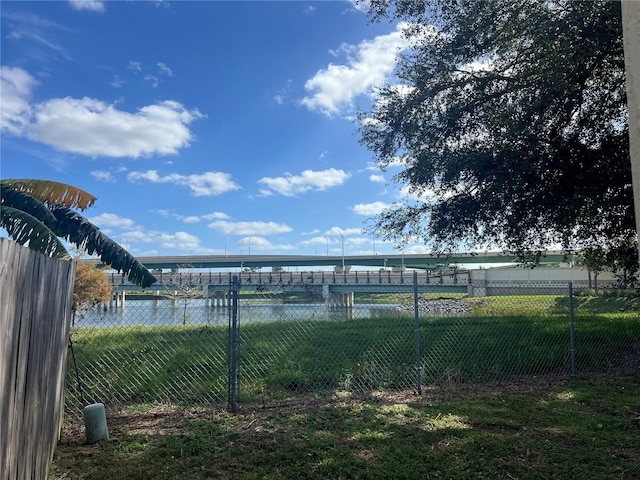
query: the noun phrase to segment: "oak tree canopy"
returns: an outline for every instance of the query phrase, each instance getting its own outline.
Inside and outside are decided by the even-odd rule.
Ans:
[[[498,0],[370,0],[369,10],[372,21],[405,21],[410,47],[400,54],[397,83],[382,86],[370,111],[360,111],[358,119],[362,144],[372,151],[382,169],[402,164],[394,180],[407,187],[410,195],[379,215],[370,229],[379,235],[392,240],[422,239],[436,249],[493,246],[518,253],[542,251],[556,244],[567,250],[595,247],[615,250],[635,239],[620,2],[601,0],[580,1]]]

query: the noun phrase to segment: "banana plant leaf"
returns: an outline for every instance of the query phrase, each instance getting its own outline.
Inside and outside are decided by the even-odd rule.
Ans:
[[[92,206],[98,198],[85,191],[74,186],[58,182],[48,180],[30,179],[6,179],[0,181],[0,191],[7,187],[23,192],[39,200],[47,205],[63,205],[72,208],[76,208],[82,211]]]
[[[0,190],[1,224],[15,241],[47,255],[62,257],[70,257],[59,237],[68,240],[91,255],[97,254],[105,264],[128,275],[129,280],[146,288],[156,281],[155,277],[125,249],[105,235],[94,225],[71,208],[83,210],[93,205],[96,197],[76,187],[55,181],[31,179],[0,179]]]
[[[81,215],[66,206],[55,205],[50,207],[51,212],[57,220],[53,231],[60,237],[64,238],[85,250],[90,255],[98,255],[103,262],[112,268],[126,274],[131,282],[138,284],[145,288],[156,282],[156,278],[136,259],[129,252],[107,236],[102,233],[99,228],[94,225]]]
[[[0,192],[0,203],[3,206],[12,207],[33,216],[48,226],[54,225],[57,221],[46,205],[36,198],[28,194],[14,188],[3,183]]]
[[[6,230],[10,237],[18,243],[49,256],[54,256],[60,258],[68,258],[69,254],[57,235],[39,219],[19,209],[13,207],[0,204],[0,225]]]

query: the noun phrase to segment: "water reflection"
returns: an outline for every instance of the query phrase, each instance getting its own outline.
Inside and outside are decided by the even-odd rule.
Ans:
[[[83,318],[77,320],[76,325],[85,327],[136,326],[211,325],[227,325],[229,320],[230,307],[206,305],[204,300],[196,299],[187,301],[186,308],[184,302],[175,302],[168,300],[145,300],[127,301],[124,308],[116,308],[98,309],[84,314]],[[357,304],[352,307],[328,307],[321,303],[299,304],[269,304],[241,303],[238,312],[241,323],[262,322],[312,320],[341,320],[363,318],[376,318],[394,316],[407,316],[406,312],[400,311],[395,304]]]

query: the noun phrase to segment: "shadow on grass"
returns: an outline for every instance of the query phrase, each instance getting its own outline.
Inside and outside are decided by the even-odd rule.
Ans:
[[[424,397],[349,399],[327,403],[314,402],[281,404],[267,409],[246,409],[236,416],[204,410],[151,413],[133,413],[110,419],[111,441],[93,446],[85,446],[67,430],[66,443],[59,444],[51,479],[270,479],[414,479],[437,478],[475,479],[479,478],[576,479],[638,478],[640,474],[640,386],[637,379],[629,378],[598,383],[578,382],[569,385],[527,386],[505,395],[496,390],[491,394],[444,400],[435,395]]]

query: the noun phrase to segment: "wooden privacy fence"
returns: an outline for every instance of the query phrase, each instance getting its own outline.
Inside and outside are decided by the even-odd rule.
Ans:
[[[29,479],[43,479],[47,477],[62,422],[64,399],[64,384],[75,269],[75,264],[42,255],[5,238],[0,238],[0,388],[0,480]]]

